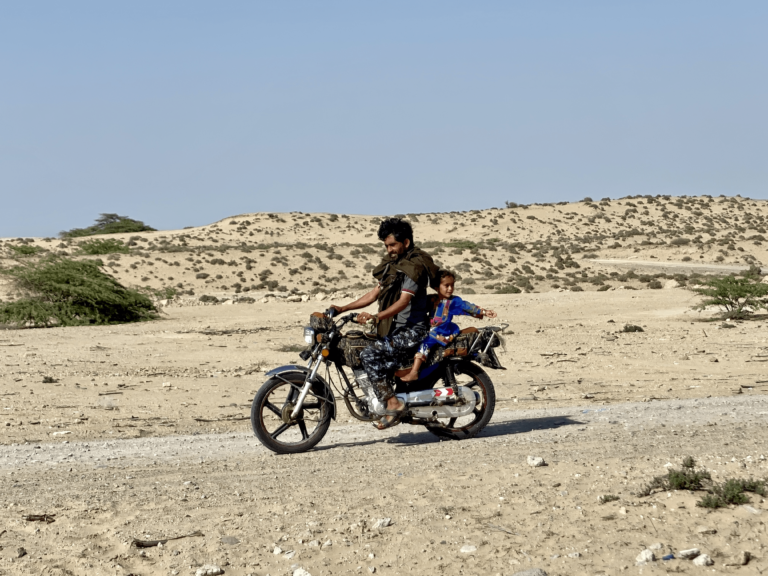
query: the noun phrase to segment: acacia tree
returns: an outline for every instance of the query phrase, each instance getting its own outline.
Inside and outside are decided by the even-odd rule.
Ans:
[[[155,231],[155,229],[145,224],[141,221],[133,219],[113,213],[102,213],[96,220],[95,225],[85,228],[75,228],[71,230],[59,232],[62,238],[71,238],[104,234],[131,233],[149,231]]]
[[[768,284],[762,282],[758,270],[751,268],[741,279],[731,275],[707,280],[702,287],[695,288],[692,290],[706,299],[693,308],[701,310],[711,306],[717,306],[721,309],[723,318],[736,319],[745,318],[761,308],[768,309]]]

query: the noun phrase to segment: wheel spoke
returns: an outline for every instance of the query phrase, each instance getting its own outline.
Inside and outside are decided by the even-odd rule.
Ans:
[[[275,414],[276,416],[281,417],[282,415],[280,410],[270,402],[265,402],[264,407],[265,407]]]
[[[286,424],[284,423],[279,427],[271,434],[270,435],[273,439],[277,439],[277,437],[293,425],[291,424]]]
[[[309,437],[306,426],[305,422],[303,419],[298,421],[298,425],[302,435],[302,439],[305,440]]]

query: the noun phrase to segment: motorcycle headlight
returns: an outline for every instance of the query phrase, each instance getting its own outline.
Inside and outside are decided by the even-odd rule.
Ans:
[[[306,343],[310,345],[315,343],[315,331],[313,328],[309,327],[305,327],[304,330],[304,339]]]

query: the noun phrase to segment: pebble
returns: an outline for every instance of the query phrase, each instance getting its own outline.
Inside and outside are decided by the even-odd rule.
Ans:
[[[755,508],[749,505],[745,504],[741,506],[743,507],[742,508],[751,513],[755,515],[760,515],[762,511]]]
[[[653,550],[655,551],[660,550],[663,548],[663,544],[661,543],[655,543],[649,546],[648,545],[648,549]]]
[[[234,545],[240,543],[239,539],[233,536],[222,536],[220,540],[223,544],[232,545]]]
[[[278,555],[282,553],[284,551],[278,546],[276,546],[273,550],[273,554],[276,555]]]
[[[197,569],[194,576],[216,576],[224,574],[224,570],[217,565],[209,564],[211,565],[205,565]]]
[[[297,568],[293,571],[292,576],[311,576],[311,574],[306,570],[300,567],[298,568]]]
[[[545,462],[543,458],[541,457],[528,456],[527,459],[527,464],[532,467],[538,467],[545,466]]]
[[[20,546],[17,550],[17,558],[21,558],[27,555],[27,552],[25,548],[21,547]]]
[[[678,553],[679,558],[684,559],[692,559],[700,555],[700,550],[697,548],[693,548],[691,549],[683,550]]]
[[[706,554],[702,554],[693,559],[693,564],[699,566],[709,566],[714,564],[714,561]]]
[[[725,565],[727,566],[742,566],[748,564],[752,557],[750,551],[743,551],[738,554],[732,558],[730,562]]]
[[[333,545],[331,540],[328,540],[324,542],[321,547],[323,549],[331,548]]]
[[[477,547],[473,545],[465,545],[461,547],[460,552],[462,553],[469,554],[473,553],[477,551]]]
[[[646,563],[655,561],[655,555],[653,551],[649,549],[644,549],[636,558],[636,564],[641,565]]]
[[[715,534],[718,532],[715,528],[704,526],[699,526],[696,530],[697,533],[706,535]]]
[[[538,568],[534,568],[514,573],[512,576],[548,576],[546,572],[542,569]]]
[[[392,522],[391,518],[381,518],[376,521],[373,525],[372,529],[377,529],[386,527],[391,526]]]

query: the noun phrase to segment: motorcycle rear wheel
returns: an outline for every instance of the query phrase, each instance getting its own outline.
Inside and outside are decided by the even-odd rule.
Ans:
[[[491,420],[495,407],[495,391],[492,381],[486,372],[480,367],[470,362],[466,362],[457,366],[456,383],[460,386],[465,386],[478,393],[480,397],[472,414],[460,419],[454,418],[448,418],[440,419],[441,426],[426,425],[427,430],[442,439],[459,440],[472,438],[479,434]],[[442,386],[449,386],[443,377]]]
[[[305,380],[306,375],[301,372],[287,372],[273,377],[266,381],[256,394],[251,407],[251,423],[254,434],[265,447],[279,454],[301,453],[311,449],[322,440],[330,425],[333,409],[316,384],[307,396],[298,417],[293,420],[290,416]]]

